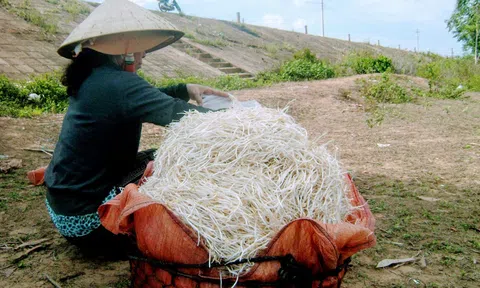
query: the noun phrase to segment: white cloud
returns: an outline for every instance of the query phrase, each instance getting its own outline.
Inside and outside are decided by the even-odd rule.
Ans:
[[[304,28],[306,24],[307,26],[307,21],[304,19],[298,18],[300,19],[298,19],[293,22],[293,26],[294,30],[298,32],[299,31],[304,31]]]
[[[263,17],[263,25],[273,28],[282,29],[284,29],[284,19],[281,15],[271,14],[265,14]]]

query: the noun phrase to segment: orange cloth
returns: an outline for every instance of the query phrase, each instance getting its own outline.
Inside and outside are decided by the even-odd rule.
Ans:
[[[30,183],[36,186],[38,186],[43,185],[44,181],[44,177],[45,171],[47,167],[42,167],[35,170],[31,171],[28,172],[27,175],[28,178]]]
[[[190,264],[200,264],[208,262],[208,251],[203,242],[197,247],[197,234],[171,211],[161,203],[138,191],[138,186],[130,183],[123,192],[107,203],[99,207],[99,213],[103,226],[115,234],[120,233],[134,235],[139,249],[147,258],[155,259],[167,262]],[[351,183],[350,197],[353,205],[361,207],[346,218],[346,222],[335,224],[327,224],[309,219],[299,219],[288,224],[270,241],[267,249],[256,256],[282,256],[291,254],[298,263],[310,269],[314,275],[326,271],[330,271],[343,264],[346,259],[361,250],[374,246],[376,242],[374,232],[375,220],[367,204],[354,185],[349,175],[347,180]],[[135,279],[134,287],[161,287],[171,281],[172,276],[168,271],[153,268],[148,264],[144,264],[142,275],[135,275],[144,279]],[[279,262],[258,263],[245,275],[240,278],[240,282],[247,280],[253,280],[265,282],[278,281]],[[216,268],[210,269],[180,269],[182,273],[217,279],[220,274]],[[346,271],[342,271],[338,277],[329,277],[321,283],[321,287],[338,287]],[[177,278],[173,287],[182,287],[186,288],[195,287],[195,282],[186,278]],[[219,287],[219,285],[204,282],[199,285],[203,288],[212,287]],[[144,276],[153,272],[156,282]],[[313,287],[319,287],[320,282],[314,280]],[[147,286],[143,286],[145,281],[149,282]]]

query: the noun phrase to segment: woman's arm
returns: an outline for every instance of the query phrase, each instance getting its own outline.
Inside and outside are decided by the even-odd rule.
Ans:
[[[182,100],[186,102],[188,102],[190,99],[186,84],[180,84],[176,85],[159,88],[160,91],[165,94],[172,97],[173,98],[177,98]]]
[[[123,117],[137,121],[151,123],[163,126],[167,125],[174,121],[178,120],[183,116],[186,111],[192,110],[196,110],[200,112],[207,112],[211,110],[202,107],[190,104],[179,98],[174,98],[164,93],[159,89],[151,85],[143,79],[132,73],[122,72],[121,76],[116,79],[116,93],[120,94],[123,108]]]
[[[190,100],[196,101],[198,105],[202,105],[202,95],[215,95],[223,97],[229,97],[229,95],[222,91],[211,88],[206,86],[195,84],[180,84],[178,85],[171,86],[164,88],[160,88],[159,90],[164,93],[174,98],[178,98],[183,100],[187,102]]]

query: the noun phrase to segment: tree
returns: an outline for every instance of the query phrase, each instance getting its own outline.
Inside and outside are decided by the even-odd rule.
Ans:
[[[478,64],[479,52],[480,17],[480,0],[457,0],[456,7],[451,17],[447,22],[447,26],[450,32],[452,32],[457,40],[463,43],[465,50],[473,52],[475,56],[475,64]]]

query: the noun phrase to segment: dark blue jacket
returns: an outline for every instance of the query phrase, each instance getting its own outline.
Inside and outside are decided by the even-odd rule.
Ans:
[[[142,124],[146,122],[164,126],[181,118],[184,112],[193,109],[205,112],[209,110],[186,103],[189,99],[185,84],[163,89],[155,88],[136,74],[123,71],[113,66],[103,66],[94,70],[82,85],[77,95],[70,98],[68,110],[65,115],[60,135],[52,160],[47,169],[45,176],[45,182],[48,188],[47,199],[55,213],[67,216],[81,215],[95,212],[112,188],[129,173],[129,167],[133,166],[139,146]]]

